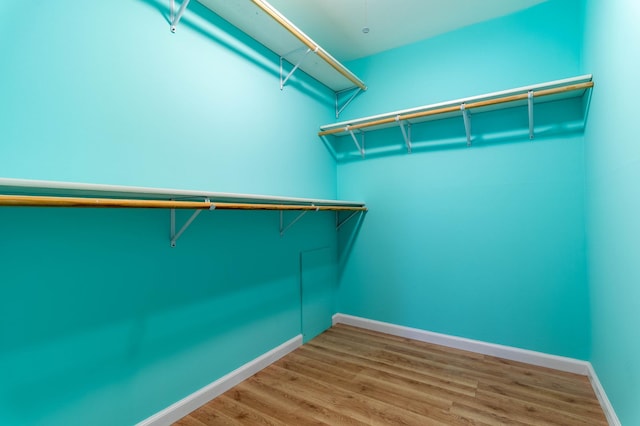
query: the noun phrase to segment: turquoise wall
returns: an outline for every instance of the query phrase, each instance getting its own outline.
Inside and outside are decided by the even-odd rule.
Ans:
[[[339,121],[462,98],[579,75],[581,71],[580,66],[582,38],[581,0],[550,0],[542,4],[509,16],[478,24],[404,47],[395,49],[348,63],[348,67],[365,81],[370,90],[363,93],[344,112]]]
[[[636,41],[640,36],[638,25],[640,6],[637,2],[629,0],[609,1],[589,0],[586,7],[585,68],[593,70],[596,81],[585,139],[586,147],[587,199],[588,276],[590,281],[593,330],[591,361],[622,424],[627,425],[640,424],[640,343],[638,329],[640,322],[640,265],[638,254],[640,250],[640,223],[640,194],[637,189],[640,178],[640,148],[633,111],[640,88],[637,77],[640,58]]]
[[[3,237],[0,247],[2,274],[0,291],[0,424],[15,425],[125,425],[140,421],[303,331],[310,334],[327,324],[326,303],[332,303],[330,271],[336,269],[335,217],[329,213],[308,214],[280,238],[278,212],[203,212],[172,249],[169,245],[169,211],[20,208],[2,208]],[[175,35],[169,32],[167,1],[45,2],[30,0],[0,6],[0,48],[3,68],[0,83],[0,176],[7,177],[326,198],[336,197],[335,163],[313,134],[319,123],[332,119],[332,93],[299,74],[283,92],[278,89],[278,58],[193,1]],[[300,286],[302,275],[322,297],[320,302]],[[319,289],[318,276],[322,276],[329,289]],[[178,216],[181,224],[189,215],[186,211]]]
[[[531,142],[527,137],[475,141],[473,148],[466,148],[462,119],[442,123],[449,135],[458,135],[455,143],[416,153],[378,157],[363,161],[351,161],[338,165],[339,197],[365,199],[370,209],[348,261],[341,268],[338,310],[344,313],[459,336],[583,359],[589,356],[589,301],[586,280],[584,221],[584,150],[582,133],[540,137]],[[583,73],[581,66],[582,28],[581,1],[550,1],[522,12],[360,60],[348,64],[371,87],[348,111],[349,116],[369,115],[579,75]],[[393,128],[393,138],[401,144],[400,131]],[[520,123],[526,133],[526,110]],[[516,120],[508,114],[501,115],[503,121]],[[420,133],[429,139],[429,126]]]
[[[4,143],[0,144],[0,167],[5,177],[258,193],[330,198],[335,195],[335,166],[324,148],[315,142],[313,134],[319,123],[332,119],[333,93],[296,73],[292,86],[279,91],[279,58],[197,3],[191,4],[176,34],[168,31],[168,2],[157,0],[118,1],[98,4],[46,4],[30,0],[2,7],[0,40],[3,56],[1,117]]]
[[[5,208],[0,211],[3,222],[12,224],[2,243],[3,278],[0,290],[0,369],[4,374],[0,387],[0,423],[10,425],[131,424],[148,417],[301,332],[300,253],[324,247],[335,253],[332,215],[306,217],[289,230],[282,239],[279,235],[279,218],[276,212],[203,212],[172,249],[168,241],[169,213],[165,211]],[[335,260],[316,257],[315,269],[335,269]],[[330,317],[306,317],[305,325],[328,322]],[[305,277],[318,275],[313,269],[304,271]],[[315,308],[315,298],[305,302]]]
[[[336,239],[333,214],[308,215],[280,238],[277,212],[204,212],[172,249],[168,243],[168,211],[1,208],[0,219],[5,225],[0,250],[3,268],[0,296],[0,424],[24,425],[45,424],[131,424],[147,417],[303,331],[306,340],[329,325],[328,315],[334,311],[481,340],[591,360],[623,424],[640,424],[637,396],[640,392],[639,345],[634,326],[638,321],[637,217],[640,201],[632,183],[637,182],[640,150],[634,142],[633,121],[623,119],[639,89],[632,75],[639,61],[633,51],[639,7],[629,0],[551,0],[528,10],[347,64],[370,88],[346,109],[341,120],[589,73],[596,79],[586,132],[548,133],[528,142],[519,112],[502,116],[517,133],[484,139],[475,137],[473,148],[465,148],[460,119],[441,123],[437,134],[455,137],[442,147],[336,165],[312,129],[334,120],[330,91],[299,73],[282,93],[278,84],[278,58],[193,1],[175,35],[168,32],[168,2],[149,0],[57,4],[27,1],[0,4],[0,50],[3,55],[0,107],[0,176],[4,177],[364,200],[370,208],[365,220],[347,224]],[[537,108],[538,114],[571,116],[583,105],[573,104],[566,110]],[[339,265],[339,284],[335,309],[332,277]],[[476,116],[474,130],[494,129]],[[426,127],[413,137],[432,138]],[[398,129],[381,135],[400,140]]]

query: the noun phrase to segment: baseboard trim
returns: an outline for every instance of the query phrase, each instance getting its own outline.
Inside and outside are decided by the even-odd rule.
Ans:
[[[599,401],[608,422],[610,426],[622,426],[601,384],[593,367],[590,362],[502,345],[437,333],[349,315],[338,313],[332,317],[333,324],[344,324],[401,337],[409,338],[420,341],[502,358],[587,376]]]
[[[610,426],[621,426],[621,423],[617,416],[611,403],[607,396],[605,391],[592,365],[589,362],[588,374],[592,387],[596,395],[604,412],[606,418]]]
[[[590,362],[502,345],[448,335],[344,314],[338,313],[332,317],[332,324],[343,324],[425,342],[526,363],[587,376],[599,401],[610,426],[622,426],[593,367]],[[302,345],[303,340],[302,335],[299,335],[258,357],[212,383],[137,424],[136,426],[161,426],[170,425],[273,363]]]
[[[449,347],[502,358],[587,376],[588,374],[589,363],[585,361],[502,345],[464,338],[407,327],[338,313],[333,316],[333,324],[339,323],[417,340]]]
[[[302,335],[299,335],[240,367],[203,388],[186,397],[163,410],[137,424],[137,426],[163,426],[172,424],[208,402],[218,396],[265,368],[302,345]]]

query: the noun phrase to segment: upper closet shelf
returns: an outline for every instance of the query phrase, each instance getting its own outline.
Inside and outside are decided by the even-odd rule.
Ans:
[[[366,85],[356,76],[266,1],[262,0],[197,0],[202,4],[280,56],[281,60],[285,60],[293,65],[291,72],[287,74],[281,68],[281,88],[291,76],[298,68],[337,93],[366,90]],[[190,0],[184,0],[176,13],[175,9],[174,0],[172,0],[172,8],[171,29],[174,30]]]
[[[310,211],[332,211],[336,213],[336,225],[337,229],[357,214],[363,214],[368,210],[363,202],[288,197],[184,190],[63,182],[4,178],[0,178],[0,206],[68,207],[111,208],[146,208],[171,210],[171,245],[175,246],[177,240],[202,210],[280,210],[280,231],[281,235],[305,214]],[[196,211],[176,233],[175,209],[187,209]],[[292,221],[285,226],[283,212],[292,210],[302,212]],[[341,220],[340,212],[346,212],[348,216]]]
[[[593,86],[592,75],[585,75],[577,77],[533,85],[466,98],[397,111],[320,126],[319,136],[325,136],[332,135],[336,137],[347,136],[347,140],[354,142],[359,155],[365,157],[364,139],[359,142],[355,132],[360,133],[363,139],[364,133],[391,127],[399,127],[408,153],[412,150],[411,125],[429,121],[449,119],[455,117],[462,117],[461,121],[466,132],[467,145],[471,145],[472,140],[471,121],[471,113],[477,114],[521,107],[526,107],[528,111],[527,115],[529,138],[533,139],[536,131],[534,116],[534,105],[583,97]],[[336,155],[334,144],[328,144],[334,155]]]
[[[186,190],[159,188],[112,185],[39,180],[0,178],[0,193],[7,195],[31,195],[69,197],[101,197],[115,199],[125,199],[168,201],[176,200],[180,201],[209,199],[213,203],[234,203],[256,205],[266,204],[271,205],[336,207],[362,207],[366,204],[360,202],[290,197],[233,193]]]

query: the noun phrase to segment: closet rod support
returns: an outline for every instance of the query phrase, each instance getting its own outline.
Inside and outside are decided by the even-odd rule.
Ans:
[[[534,95],[533,89],[528,92],[528,106],[529,128],[529,134],[530,140],[534,139],[534,107],[533,103]]]
[[[171,237],[170,243],[171,247],[176,247],[176,242],[203,210],[195,210],[191,216],[180,229],[176,234],[176,218],[175,209],[171,209],[171,223],[170,227]],[[214,210],[216,205],[212,203],[208,210]],[[205,202],[209,203],[210,199],[205,199]]]
[[[335,99],[336,119],[338,119],[343,110],[356,98],[356,96],[362,92],[362,89],[359,87],[352,89],[346,89],[335,93]],[[342,106],[339,105],[340,94],[341,95],[345,93],[351,92],[352,90],[353,92],[350,97],[346,100]]]
[[[471,146],[471,124],[470,115],[468,110],[466,107],[465,103],[462,103],[460,107],[463,117],[466,135],[467,145],[468,147]]]
[[[346,127],[346,131],[348,131],[352,138],[360,154],[363,159],[365,158],[364,141],[365,136],[363,132],[361,132],[362,136],[362,145],[358,142],[357,138],[354,133],[353,130],[352,131],[348,125]]]
[[[397,115],[395,119],[397,123],[398,123],[400,128],[407,148],[407,152],[410,154],[412,152],[411,135],[411,124],[407,123],[405,129],[405,125],[404,121],[400,120],[400,115]]]
[[[280,90],[284,90],[283,89],[289,79],[295,72],[300,66],[304,60],[308,55],[308,54],[312,52],[311,48],[308,48],[300,60],[296,63],[291,71],[284,78],[283,62],[285,59],[284,55],[280,57]],[[317,46],[313,52],[317,54],[318,48]]]
[[[336,232],[337,230],[338,232],[340,228],[350,220],[358,214],[364,214],[364,211],[355,211],[351,213],[347,218],[340,222],[337,220]],[[337,218],[338,220],[338,216],[336,216]]]
[[[184,0],[180,6],[176,15],[175,8],[175,0],[171,0],[170,21],[170,29],[172,33],[176,33],[176,27],[182,17],[184,12],[190,1],[191,0]]]
[[[202,210],[196,210],[192,215],[185,223],[177,233],[172,232],[171,239],[171,247],[176,247],[176,242],[191,224],[198,216]],[[172,225],[171,223],[172,230],[175,230],[175,216],[174,209],[172,209]]]
[[[297,217],[286,226],[284,226],[284,211],[280,210],[280,236],[283,237],[286,231],[289,229],[302,218],[305,214],[309,212],[311,210],[305,210],[300,213]],[[319,211],[320,209],[312,204],[312,207],[315,207],[315,211]]]

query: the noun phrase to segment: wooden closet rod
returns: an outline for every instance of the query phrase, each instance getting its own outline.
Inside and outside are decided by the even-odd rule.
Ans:
[[[460,111],[460,104],[451,106],[401,115],[379,119],[368,122],[351,125],[338,128],[321,131],[317,134],[320,136],[328,135],[386,124],[423,117]],[[470,109],[527,99],[528,97],[528,92],[520,94],[507,96],[475,102],[465,103],[465,109]],[[587,82],[553,88],[533,91],[533,96],[538,97],[545,96],[589,88],[593,87],[594,83],[591,81]]]
[[[316,53],[320,57],[329,65],[359,88],[363,90],[368,90],[365,84],[349,72],[323,49],[307,36],[298,29],[285,18],[272,8],[260,0],[252,0],[253,3],[278,23],[312,51]]]
[[[123,199],[95,198],[73,197],[39,196],[0,195],[0,206],[48,207],[75,207],[98,208],[149,208],[162,209],[227,210],[286,210],[333,211],[366,211],[367,207],[359,206],[322,205],[280,204],[265,204],[195,201],[149,200]]]

